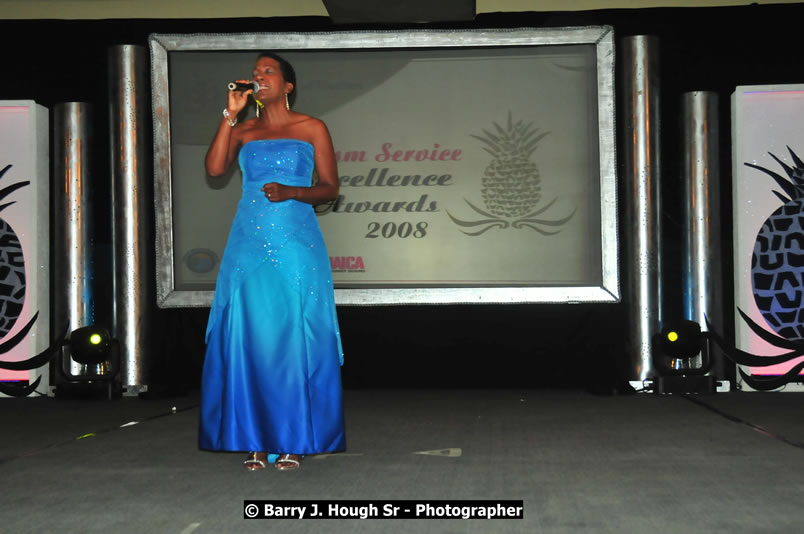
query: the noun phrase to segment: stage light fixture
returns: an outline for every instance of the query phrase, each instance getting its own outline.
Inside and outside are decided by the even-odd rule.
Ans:
[[[105,362],[109,362],[112,358],[112,347],[111,336],[107,328],[91,325],[74,330],[70,335],[69,342],[71,357],[78,363],[89,365],[95,365]]]
[[[697,322],[686,320],[675,320],[667,323],[661,331],[661,337],[660,350],[665,355],[677,359],[686,359],[695,357],[700,353],[703,343],[703,336],[700,326]]]
[[[99,383],[107,385],[109,398],[113,397],[113,389],[118,386],[120,365],[119,346],[118,340],[114,339],[107,328],[97,325],[89,325],[72,331],[67,339],[63,343],[61,352],[60,379],[61,384],[76,384]]]
[[[712,364],[709,352],[709,337],[695,321],[677,319],[665,322],[661,331],[653,336],[652,358],[655,370],[659,375],[654,382],[654,392],[659,393],[714,393],[715,385],[714,378],[706,375],[711,368]]]

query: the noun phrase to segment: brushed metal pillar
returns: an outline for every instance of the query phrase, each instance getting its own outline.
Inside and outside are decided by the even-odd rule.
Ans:
[[[684,318],[699,323],[703,331],[707,331],[706,317],[717,332],[723,334],[724,320],[722,293],[722,265],[721,234],[718,99],[716,92],[686,92],[682,96],[682,146],[683,150],[682,171],[683,202],[682,269],[683,307]],[[723,377],[722,369],[715,368],[715,373]],[[693,362],[694,365],[700,366],[700,362]]]
[[[78,328],[95,324],[95,293],[93,285],[94,273],[92,243],[93,233],[91,167],[91,153],[94,143],[91,133],[92,109],[89,103],[69,102],[55,105],[53,112],[53,165],[54,179],[52,184],[53,214],[52,264],[56,278],[52,284],[53,298],[53,331],[59,336],[66,325],[70,331]],[[72,361],[70,366],[72,374],[80,376],[91,371],[88,366]]]
[[[662,250],[660,194],[661,188],[659,139],[660,130],[659,103],[658,39],[651,36],[631,36],[621,40],[622,58],[622,116],[625,166],[623,180],[625,188],[624,197],[626,225],[625,298],[629,307],[629,380],[634,382],[652,378],[653,366],[651,355],[652,345],[651,337],[659,331],[662,317]]]
[[[150,139],[149,106],[147,100],[148,84],[147,57],[145,47],[130,45],[119,45],[109,49],[109,107],[111,144],[112,216],[112,237],[114,284],[113,298],[114,336],[120,341],[121,357],[121,372],[126,395],[134,395],[147,390],[153,353],[150,349],[153,315],[150,304],[152,291],[149,272],[153,267],[153,259],[149,251],[151,217],[148,181],[151,176],[152,163],[148,154]]]

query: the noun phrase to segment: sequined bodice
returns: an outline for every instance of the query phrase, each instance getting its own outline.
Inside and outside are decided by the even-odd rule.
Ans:
[[[271,139],[251,141],[245,144],[240,150],[239,161],[243,176],[243,190],[253,189],[255,185],[260,189],[265,183],[276,182],[286,185],[307,187],[311,185],[312,172],[314,167],[314,149],[310,143],[295,139]]]

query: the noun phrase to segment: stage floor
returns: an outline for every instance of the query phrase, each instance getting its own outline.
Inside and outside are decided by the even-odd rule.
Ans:
[[[643,394],[609,397],[568,390],[346,390],[347,453],[306,458],[300,471],[244,471],[241,453],[208,453],[197,449],[198,394],[159,400],[0,399],[0,463],[3,485],[0,510],[0,532],[209,533],[250,532],[595,533],[651,532],[796,533],[804,531],[804,393],[725,393],[701,396]],[[402,519],[292,520],[243,520],[243,500],[458,500],[524,500],[523,520]]]

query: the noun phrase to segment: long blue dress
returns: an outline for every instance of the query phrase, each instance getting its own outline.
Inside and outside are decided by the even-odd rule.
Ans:
[[[243,177],[243,191],[224,252],[206,333],[207,349],[203,368],[199,444],[201,449],[306,454],[340,451],[345,449],[340,370],[343,358],[328,256],[313,206],[294,200],[270,203],[261,189],[265,183],[274,182],[295,186],[311,186],[314,146],[298,139],[249,141],[240,149],[239,160]]]

